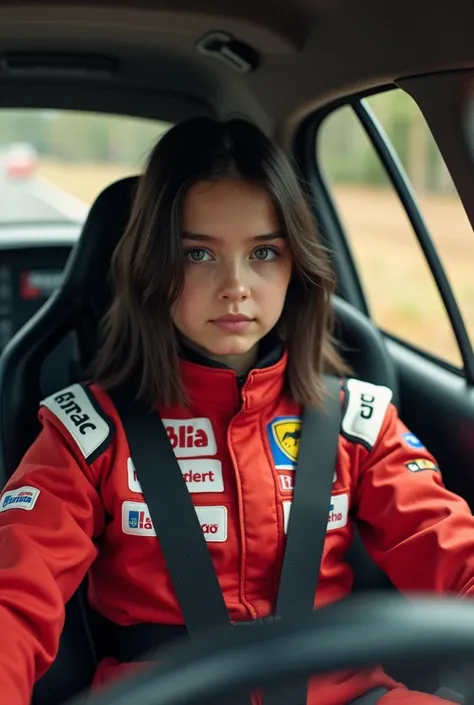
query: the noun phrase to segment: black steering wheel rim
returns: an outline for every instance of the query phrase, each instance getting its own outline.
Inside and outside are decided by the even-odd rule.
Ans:
[[[422,667],[442,659],[445,664],[456,664],[459,660],[474,657],[474,606],[469,600],[423,597],[405,600],[398,596],[371,595],[348,599],[316,611],[305,620],[288,624],[267,624],[261,627],[233,630],[231,635],[213,633],[151,654],[150,659],[158,662],[96,695],[76,698],[69,705],[149,705],[208,705],[214,702],[224,702],[239,693],[245,694],[254,689],[286,683],[298,678],[350,668],[361,668],[382,663],[388,666],[397,666],[416,661]]]

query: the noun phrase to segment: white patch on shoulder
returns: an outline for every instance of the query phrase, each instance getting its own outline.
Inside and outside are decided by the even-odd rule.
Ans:
[[[40,401],[40,405],[45,406],[61,421],[75,441],[84,457],[89,458],[107,439],[111,432],[109,424],[96,409],[81,385],[74,384]]]
[[[347,405],[342,421],[342,433],[350,439],[361,442],[370,449],[374,446],[380,432],[388,406],[392,398],[392,392],[388,387],[376,385],[352,378],[347,380]]]
[[[19,488],[5,492],[0,499],[0,512],[4,512],[11,509],[21,509],[29,511],[33,509],[40,493],[39,489],[29,486],[23,486]]]

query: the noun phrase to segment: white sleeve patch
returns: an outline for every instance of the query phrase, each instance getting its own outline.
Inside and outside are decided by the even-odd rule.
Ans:
[[[23,486],[19,488],[5,492],[0,499],[0,512],[4,512],[8,510],[15,509],[32,510],[40,493],[39,489],[29,486]]]
[[[75,441],[84,457],[89,458],[107,439],[111,431],[109,424],[97,411],[83,388],[80,384],[74,384],[40,401],[41,405],[46,407],[61,421]]]
[[[347,380],[347,393],[348,397],[342,421],[342,433],[350,439],[361,442],[370,449],[374,446],[383,423],[387,409],[392,398],[392,392],[388,387],[376,385],[352,378]]]

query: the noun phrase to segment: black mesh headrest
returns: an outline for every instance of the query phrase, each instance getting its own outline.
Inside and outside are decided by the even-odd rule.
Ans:
[[[107,278],[112,254],[123,233],[129,218],[133,198],[138,182],[138,177],[129,177],[116,182],[107,187],[97,198],[90,210],[74,253],[67,265],[61,290],[59,294],[73,299],[79,297],[83,302],[87,302],[99,313],[104,303],[108,299]]]
[[[84,308],[81,317],[82,324],[90,319],[89,329],[84,337],[89,347],[82,350],[82,358],[88,358],[96,351],[95,330],[98,319],[103,314],[108,298],[107,275],[112,254],[126,226],[130,212],[132,200],[138,181],[138,177],[131,177],[112,184],[100,194],[90,211],[75,253],[68,264],[62,294],[70,300],[77,298],[82,301]],[[335,332],[343,355],[352,366],[356,376],[374,383],[384,384],[392,388],[396,399],[397,395],[397,383],[395,371],[386,350],[381,334],[365,316],[347,302],[335,296],[333,300],[336,322]]]
[[[51,308],[55,311],[55,315],[71,315],[70,321],[71,327],[77,331],[81,363],[83,367],[88,365],[97,348],[97,340],[98,324],[103,315],[110,300],[109,272],[112,255],[127,225],[138,180],[136,175],[115,182],[100,193],[90,210],[77,245],[66,266],[62,286],[51,300]]]
[[[53,366],[59,367],[62,386],[77,379],[81,372],[90,362],[97,349],[98,323],[105,310],[109,297],[108,273],[112,254],[127,225],[138,177],[130,177],[112,184],[99,195],[89,213],[76,247],[67,264],[62,285],[44,305],[14,337],[5,348],[0,359],[0,487],[14,469],[39,429],[36,417],[39,399],[54,391],[43,384],[42,374],[45,364],[53,358]]]
[[[78,350],[75,355],[79,363],[65,383],[77,380],[77,376],[90,362],[97,350],[98,325],[110,298],[108,275],[113,252],[127,225],[139,177],[129,177],[110,185],[98,196],[89,213],[77,245],[66,266],[64,279],[61,287],[16,335],[5,348],[0,363],[0,479],[12,471],[38,430],[36,418],[37,406],[45,390],[40,388],[40,371],[48,355],[64,343],[65,338],[73,333]],[[369,381],[389,385],[396,392],[397,380],[393,364],[387,353],[382,336],[366,317],[345,301],[334,296],[333,302],[337,321],[336,331],[344,356],[353,367],[356,376]],[[63,356],[69,366],[70,346]]]

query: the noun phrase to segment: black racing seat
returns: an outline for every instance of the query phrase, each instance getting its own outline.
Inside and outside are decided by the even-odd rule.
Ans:
[[[67,265],[62,285],[43,307],[9,343],[0,359],[0,483],[2,487],[15,469],[39,430],[37,415],[38,404],[44,395],[40,385],[40,372],[45,360],[67,335],[74,335],[77,353],[74,363],[77,374],[90,362],[97,345],[97,326],[109,299],[106,281],[112,253],[126,226],[137,179],[132,177],[115,182],[101,193],[90,210],[79,241]],[[101,650],[98,646],[96,617],[91,614],[84,598],[84,590],[82,586],[66,607],[66,621],[56,662],[36,686],[33,705],[59,705],[90,683]],[[365,316],[340,298],[334,297],[333,301],[336,317],[336,336],[343,354],[359,378],[388,386],[393,390],[395,404],[398,400],[397,377],[380,333]],[[355,572],[355,589],[377,589],[390,586],[389,581],[370,559],[357,538],[349,556]],[[74,376],[64,380],[64,386],[78,379]]]
[[[0,487],[8,479],[39,430],[37,419],[38,402],[44,397],[39,374],[45,361],[67,335],[75,337],[76,358],[73,362],[77,370],[82,369],[90,362],[96,349],[97,325],[110,298],[106,282],[112,253],[126,226],[138,177],[129,177],[113,183],[100,194],[91,208],[77,245],[67,264],[62,285],[7,345],[0,359]],[[353,368],[357,377],[374,383],[387,385],[393,390],[395,404],[398,400],[397,376],[381,335],[368,319],[354,307],[335,295],[333,302],[336,317],[335,336],[342,354]],[[76,380],[64,379],[64,385]]]

